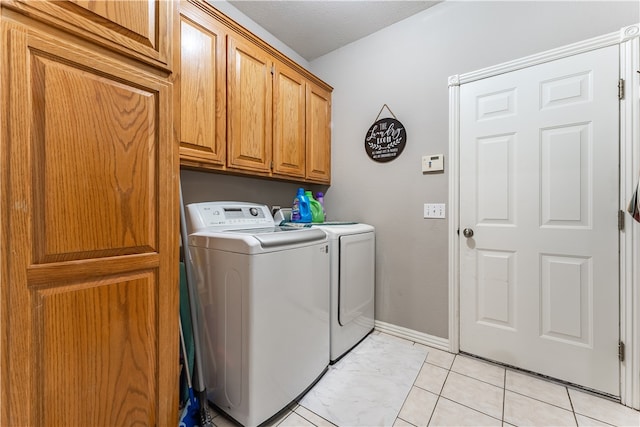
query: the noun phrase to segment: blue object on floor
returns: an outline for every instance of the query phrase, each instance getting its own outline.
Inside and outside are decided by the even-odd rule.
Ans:
[[[199,423],[200,417],[200,406],[198,401],[195,396],[192,385],[191,376],[191,371],[188,366],[186,351],[183,323],[180,320],[179,324],[180,330],[181,352],[186,363],[184,364],[189,397],[181,415],[179,422],[179,427],[193,427],[202,425]]]
[[[190,311],[190,307],[187,284],[186,283],[186,271],[184,262],[179,262],[180,284],[180,318],[183,328],[186,353],[183,357],[185,358],[185,363],[188,363],[188,373],[194,373],[194,359],[195,355],[193,333]],[[189,398],[188,393],[188,386],[187,381],[183,381],[181,388],[181,402],[185,402]],[[193,377],[188,380],[193,381]]]
[[[179,421],[179,427],[191,427],[200,426],[200,412],[199,404],[193,393],[193,389],[189,387],[189,398],[185,407],[184,408]]]

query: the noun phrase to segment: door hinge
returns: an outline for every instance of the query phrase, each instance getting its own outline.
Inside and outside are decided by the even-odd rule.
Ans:
[[[274,75],[275,73],[275,68],[272,64],[271,69],[271,74]]]
[[[274,164],[272,160],[270,163],[270,169],[273,170],[274,166]]]
[[[619,100],[620,100],[624,99],[625,91],[625,83],[624,79],[619,79],[618,86],[618,94]]]
[[[619,231],[623,231],[625,226],[625,215],[624,211],[620,210],[618,212],[618,225]]]
[[[620,341],[619,340],[618,351],[619,361],[622,362],[624,362],[625,358],[625,346],[624,342]]]

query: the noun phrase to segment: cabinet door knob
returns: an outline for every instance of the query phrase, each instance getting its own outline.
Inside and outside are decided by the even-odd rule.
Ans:
[[[470,228],[465,228],[463,231],[463,233],[464,237],[469,238],[473,237],[474,233],[474,231]]]

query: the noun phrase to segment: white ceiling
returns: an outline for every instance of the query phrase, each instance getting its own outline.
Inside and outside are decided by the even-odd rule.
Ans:
[[[371,1],[367,0],[327,0],[323,1],[309,0],[263,0],[259,1],[241,0],[229,0],[228,2],[272,34],[304,58],[310,61],[417,13],[438,3],[440,1],[396,0]]]

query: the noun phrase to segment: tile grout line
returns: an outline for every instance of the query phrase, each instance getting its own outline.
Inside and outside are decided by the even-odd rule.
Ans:
[[[321,419],[325,421],[333,426],[335,426],[335,424],[329,420],[316,413],[305,407],[304,407],[306,410],[315,415]],[[318,425],[305,417],[301,414],[296,411],[293,411],[297,414],[303,418],[308,421],[315,426],[317,426]],[[301,407],[301,405],[298,405],[298,407]]]
[[[463,374],[453,370],[453,366],[455,362],[455,360],[460,354],[455,354],[447,374],[444,381],[437,398],[436,402],[436,406],[440,399],[441,398],[449,401],[478,413],[502,422],[502,420],[497,418],[494,416],[476,408],[471,407],[462,403],[441,395],[443,390],[450,373],[452,372],[458,375],[466,377],[483,383],[497,388],[501,388],[493,384],[468,375]],[[423,388],[419,386],[414,386],[416,387],[433,394],[436,394],[431,391]],[[434,412],[435,412],[435,406],[429,421],[430,422]],[[447,369],[437,365],[431,364],[433,366],[439,367],[443,369]],[[503,399],[503,408],[504,406],[504,397]],[[503,379],[503,383],[507,380]]]
[[[504,371],[503,384],[503,403],[502,408],[501,425],[504,427],[505,421],[505,416],[506,396],[506,378],[507,372],[506,367]]]
[[[417,427],[416,425],[406,420],[405,419],[398,416],[397,418],[396,416],[396,420],[400,419],[408,424],[412,426]]]
[[[581,413],[577,413],[573,404],[570,391],[568,387],[565,386],[569,399],[570,405],[571,405],[573,414],[576,421],[576,425],[579,426],[579,424],[577,420],[577,415],[580,415],[586,418],[591,419],[610,426],[615,427],[615,425],[607,421],[603,421],[602,419],[597,418]]]
[[[568,397],[571,408],[571,410],[577,427],[579,424],[577,418],[576,411],[575,413],[575,408],[572,401],[571,396],[567,387],[566,386],[564,387]]]
[[[451,370],[456,374],[468,378],[490,385],[494,387],[501,388],[501,386],[494,383],[489,382],[471,375],[466,375],[468,374],[457,372],[459,371]]]
[[[497,418],[493,415],[487,413],[482,410],[475,408],[454,400],[448,397],[442,396],[440,393],[439,395],[430,390],[421,387],[414,384],[414,387],[424,391],[438,396],[436,402],[436,406],[439,400],[443,399],[470,410],[494,419],[501,422],[501,419]],[[442,386],[441,390],[444,388]],[[396,418],[401,418],[400,416]],[[413,425],[415,424],[409,423]],[[452,372],[456,373],[455,371]],[[402,419],[405,421],[407,420]],[[446,383],[446,378],[445,381]],[[435,406],[434,409],[435,411]]]
[[[316,427],[318,427],[317,424],[316,424],[302,415],[294,411],[293,413],[297,414],[300,417],[311,424],[312,425]],[[284,423],[284,420],[283,421]]]
[[[440,366],[435,365],[428,362],[427,363],[428,351],[427,349],[427,355],[426,355],[421,368],[412,385],[412,389],[414,387],[429,393],[436,394],[431,391],[416,385],[416,382],[419,376],[420,371],[423,369],[425,364],[428,364],[432,366],[436,366],[445,369]],[[447,374],[438,394],[432,411],[428,421],[426,426],[428,426],[430,422],[438,402],[440,398],[440,395],[443,389],[449,374],[450,370],[451,369],[447,369]],[[414,425],[414,424],[402,418],[398,415],[395,420],[401,419],[409,424]],[[402,409],[407,400],[408,394],[401,407],[400,411],[401,413]],[[413,342],[414,347],[417,342]],[[450,364],[453,365],[453,362]],[[455,361],[455,354],[454,359]]]
[[[574,413],[575,412],[572,405],[571,404],[571,409],[569,409],[541,399],[516,390],[508,389],[507,390],[505,386],[505,389],[514,394],[516,394],[535,401],[566,411]]]
[[[428,421],[426,425],[429,426],[434,414],[441,396],[441,394],[445,384],[450,372],[450,368],[448,371],[447,369],[447,374],[437,395],[436,402],[435,402]],[[424,368],[424,364],[425,364],[429,363],[427,362],[428,352],[426,357],[425,355],[425,360],[421,369]],[[422,389],[421,387],[416,386],[414,380],[414,386],[419,388]],[[428,392],[430,391],[428,390],[423,389],[424,390]],[[454,355],[454,361],[455,359],[456,355],[455,357]],[[453,361],[452,364],[450,365],[453,365]],[[416,379],[417,381],[417,376]]]
[[[448,378],[449,370],[442,385],[438,394],[428,421],[427,420],[426,426],[429,426],[429,422],[430,423],[438,403],[440,396],[441,393],[447,378]],[[427,390],[426,390],[421,387],[415,385],[415,381],[416,382],[420,372],[424,367],[424,365],[427,363],[428,351],[426,355],[422,366],[412,386],[412,387],[416,387],[426,391],[429,392],[431,391]]]
[[[438,394],[432,411],[426,425],[429,426],[430,424],[436,409],[439,401],[440,401],[441,395],[451,370],[449,369],[440,389],[439,393]],[[455,356],[454,359],[455,361]],[[453,361],[452,364],[453,366]]]
[[[416,382],[422,369],[427,362],[426,360],[428,356],[429,348],[428,346],[424,346],[427,347],[427,353],[422,363],[423,363],[415,378],[413,384],[412,382],[411,388],[409,392],[405,398],[402,404],[394,422],[400,419],[409,424],[415,427],[418,427],[412,423],[399,416],[402,411],[402,409],[407,401],[412,389],[415,387],[425,391],[430,392],[429,390],[426,390],[421,387],[415,385]],[[417,343],[414,341],[410,341],[413,347],[415,347]],[[435,405],[434,408],[435,411]],[[436,402],[437,404],[437,399]]]
[[[456,401],[444,396],[441,396],[443,400],[446,400],[464,408],[468,409],[474,412],[476,412],[482,415],[493,419],[497,421],[502,422],[502,420],[493,415],[491,415],[483,411],[464,404]]]

